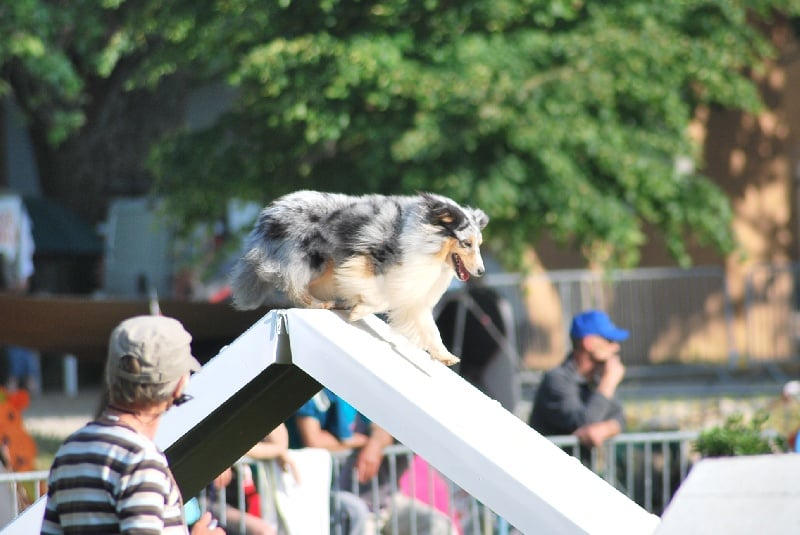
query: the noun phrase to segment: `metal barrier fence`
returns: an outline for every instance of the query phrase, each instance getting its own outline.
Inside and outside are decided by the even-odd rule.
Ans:
[[[648,511],[660,515],[671,499],[680,484],[687,476],[693,460],[692,442],[696,439],[699,433],[695,431],[676,431],[670,432],[624,433],[609,440],[602,446],[583,453],[575,436],[549,437],[553,442],[575,456],[580,457],[585,453],[583,461],[593,471]]]
[[[385,526],[383,533],[394,535],[412,535],[429,533],[429,526],[445,523],[466,535],[506,535],[512,528],[488,507],[433,469],[424,464],[411,450],[400,444],[385,449],[385,470],[360,489],[355,478],[348,478],[345,473],[353,470],[349,451],[333,453],[333,488],[359,494],[369,504],[393,505],[404,504],[402,510],[373,507],[372,532],[378,533],[378,527]],[[601,448],[582,453],[575,436],[550,437],[555,444],[574,456],[579,457],[596,473],[650,512],[660,514],[688,473],[692,463],[692,443],[698,432],[624,433],[610,440]],[[47,471],[0,474],[0,487],[11,484],[15,489],[22,484],[38,489],[47,479]],[[248,461],[238,463],[236,469],[241,471],[253,467],[271,471],[270,461]],[[407,507],[408,501],[392,500],[397,495],[409,495],[436,507]],[[245,502],[245,487],[241,484],[236,487],[236,502],[241,510]],[[331,519],[341,517],[336,500],[331,500]],[[331,535],[339,535],[337,523],[332,522]],[[218,495],[221,504],[225,502],[225,491]],[[239,482],[245,481],[244,473],[240,472]],[[16,511],[18,506],[15,502],[9,505]],[[202,498],[203,507],[209,506]],[[268,513],[262,509],[265,519]]]
[[[733,365],[738,362],[738,352],[735,342],[733,308],[726,284],[725,271],[720,267],[694,267],[690,268],[645,268],[604,273],[587,270],[550,271],[525,277],[517,274],[489,274],[482,280],[456,288],[447,293],[438,309],[442,313],[450,303],[463,302],[452,315],[462,322],[449,319],[440,322],[443,339],[458,351],[461,347],[469,360],[469,350],[476,345],[467,340],[472,334],[467,323],[470,314],[482,317],[483,327],[490,323],[494,332],[487,334],[497,340],[498,333],[504,337],[494,346],[523,359],[529,368],[549,368],[561,360],[569,349],[568,328],[573,315],[586,309],[599,308],[608,312],[615,322],[630,330],[631,336],[622,347],[622,355],[628,365],[637,366],[696,363]],[[487,294],[506,304],[512,312],[510,321],[493,313]],[[463,295],[475,295],[473,302],[463,300]]]
[[[0,528],[15,518],[28,506],[38,499],[44,491],[48,475],[48,471],[10,472],[1,469],[0,474]]]
[[[333,453],[333,485],[335,490],[348,492],[364,499],[373,515],[373,533],[382,532],[394,535],[439,534],[469,534],[494,533],[486,529],[497,525],[497,517],[491,510],[441,474],[405,446],[395,445],[384,449],[385,460],[380,473],[368,483],[359,485],[353,463],[355,455],[351,450]],[[344,535],[341,525],[332,525],[331,535]],[[338,516],[334,506],[333,518]]]
[[[493,511],[423,461],[405,446],[396,445],[385,449],[384,467],[379,475],[363,486],[358,484],[352,461],[352,452],[345,451],[333,453],[333,489],[346,491],[363,498],[373,513],[368,533],[384,533],[394,535],[421,535],[433,533],[461,533],[465,535],[507,535],[513,528]],[[575,436],[549,437],[553,442],[570,454],[579,458],[593,471],[648,511],[660,515],[692,467],[692,443],[699,433],[694,431],[627,433],[618,435],[598,449],[582,450]],[[335,520],[344,517],[341,504],[334,496],[331,500],[331,535],[341,535],[347,531]],[[408,500],[401,501],[403,508],[396,508],[397,496],[410,495],[422,502],[408,508]],[[240,487],[239,494],[242,499],[245,493]]]

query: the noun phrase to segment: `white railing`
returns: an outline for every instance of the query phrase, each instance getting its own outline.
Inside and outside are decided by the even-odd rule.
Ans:
[[[389,533],[395,535],[425,533],[425,526],[433,521],[434,515],[447,518],[463,535],[506,534],[511,527],[487,507],[429,466],[421,472],[415,454],[403,445],[395,445],[385,449],[385,468],[376,478],[359,488],[355,478],[345,473],[352,470],[352,464],[348,462],[351,451],[333,453],[333,487],[354,492],[371,504],[386,503],[386,496],[401,494],[416,496],[419,501],[437,505],[439,510],[429,507],[403,509],[405,517],[373,507],[373,526],[386,525]],[[549,437],[554,443],[569,453],[580,458],[595,472],[650,512],[660,514],[688,473],[693,460],[692,442],[697,438],[698,431],[675,431],[668,432],[624,433],[610,440],[600,448],[583,452],[574,436]],[[10,503],[0,504],[9,511],[19,511],[18,491],[20,487],[37,489],[30,501],[39,497],[38,490],[47,480],[47,471],[0,474],[0,489],[9,484],[13,490]],[[238,471],[250,464],[257,470],[266,470],[270,461],[255,461],[245,460],[237,464]],[[236,490],[239,509],[244,502],[244,491],[241,485]],[[441,488],[436,486],[443,482],[447,500],[442,503]],[[337,517],[336,503],[332,500],[331,518]],[[337,525],[332,524],[330,534],[337,535]],[[218,498],[224,502],[225,496],[223,491]]]
[[[346,471],[352,471],[351,451],[333,453],[333,488],[358,494],[370,504],[387,504],[389,496],[421,488],[421,492],[410,492],[423,502],[436,503],[436,481],[444,481],[447,495],[446,505],[436,513],[432,507],[406,508],[403,516],[372,506],[373,522],[376,530],[385,525],[384,533],[399,534],[425,534],[434,514],[451,519],[451,526],[459,525],[455,531],[468,535],[506,535],[512,527],[490,509],[432,468],[428,468],[421,474],[416,470],[405,470],[409,466],[415,466],[415,454],[401,444],[385,449],[385,468],[378,476],[365,485],[358,486],[354,473],[347,477]],[[674,431],[669,432],[624,433],[608,441],[603,447],[582,452],[575,436],[550,437],[554,443],[576,457],[582,457],[587,466],[647,510],[656,514],[660,514],[688,473],[693,461],[692,443],[699,433],[695,431]],[[334,522],[331,526],[331,535],[339,535],[343,530]],[[337,518],[336,501],[332,500],[331,518]],[[402,481],[403,474],[408,474],[407,479]]]
[[[670,431],[664,432],[624,433],[607,441],[603,446],[588,451],[582,451],[575,436],[548,437],[555,443],[571,454],[582,459],[592,470],[647,510],[660,515],[687,474],[692,464],[694,454],[692,444],[699,434],[697,431]]]
[[[15,519],[24,509],[38,499],[44,491],[49,471],[9,472],[1,471],[0,476],[0,527]]]

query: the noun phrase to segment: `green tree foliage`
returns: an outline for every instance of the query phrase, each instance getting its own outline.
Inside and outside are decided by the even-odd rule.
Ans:
[[[170,18],[171,7],[157,0],[76,0],[67,2],[47,0],[15,0],[0,2],[0,96],[11,95],[23,113],[32,141],[44,194],[62,201],[94,222],[104,217],[109,196],[145,193],[153,179],[143,164],[154,141],[178,123],[186,88],[190,62],[186,60],[186,36],[179,31],[185,16]]]
[[[648,225],[661,230],[668,248],[681,263],[688,263],[688,239],[727,251],[733,247],[730,206],[724,195],[702,172],[701,154],[688,137],[687,126],[699,104],[757,111],[761,101],[751,77],[775,51],[757,27],[770,24],[776,12],[792,15],[800,11],[798,0],[624,0],[596,2],[577,0],[494,0],[462,2],[435,0],[323,0],[73,1],[16,0],[0,7],[0,65],[22,74],[48,107],[46,114],[33,102],[25,108],[46,129],[50,145],[85,137],[93,114],[104,106],[102,87],[111,86],[132,95],[168,93],[168,103],[181,104],[186,88],[217,79],[235,88],[236,101],[215,123],[201,130],[154,129],[148,168],[157,175],[158,192],[168,197],[170,213],[185,225],[219,215],[228,197],[265,201],[301,187],[346,192],[410,193],[416,190],[436,191],[484,209],[492,218],[489,243],[512,260],[544,231],[608,266],[634,266]],[[125,116],[133,122],[147,116],[141,106]],[[15,93],[27,90],[4,75]],[[682,158],[696,165],[677,166]]]
[[[702,174],[676,169],[678,158],[699,159],[698,150],[688,140],[687,126],[698,103],[757,110],[758,92],[748,76],[772,50],[748,21],[748,16],[768,15],[770,2],[643,1],[596,2],[509,0],[464,3],[396,0],[370,3],[351,1],[288,2],[254,18],[266,24],[246,46],[229,80],[241,90],[237,107],[213,130],[176,138],[161,146],[156,159],[164,190],[178,196],[196,183],[215,185],[213,198],[236,193],[265,200],[296,188],[365,192],[405,193],[419,189],[437,191],[484,208],[492,217],[491,242],[513,258],[545,228],[561,242],[573,244],[590,257],[612,265],[635,265],[647,223],[661,230],[674,257],[687,263],[687,235],[728,252],[732,246],[730,206],[722,193]],[[174,205],[189,217],[207,215],[212,205]]]

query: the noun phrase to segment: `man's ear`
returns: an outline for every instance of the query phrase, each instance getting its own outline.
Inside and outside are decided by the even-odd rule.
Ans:
[[[173,398],[180,396],[183,392],[187,384],[188,380],[188,374],[182,376],[179,380],[173,393]]]
[[[598,337],[593,335],[588,335],[581,339],[580,342],[581,346],[586,350],[591,352],[595,349]]]

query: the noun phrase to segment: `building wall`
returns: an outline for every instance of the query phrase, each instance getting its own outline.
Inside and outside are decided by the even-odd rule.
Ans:
[[[703,148],[705,172],[730,196],[734,213],[734,231],[739,249],[725,258],[713,249],[690,246],[694,265],[725,266],[727,288],[733,313],[730,318],[719,312],[725,301],[722,292],[708,296],[706,310],[697,312],[707,320],[698,322],[696,315],[676,320],[651,347],[651,361],[681,360],[681,354],[694,354],[690,347],[715,347],[732,343],[745,362],[749,357],[747,348],[760,345],[753,336],[771,340],[771,346],[793,347],[793,333],[788,320],[775,322],[769,299],[759,303],[748,300],[748,292],[767,295],[774,301],[789,302],[796,290],[792,278],[753,276],[756,268],[764,264],[784,264],[800,260],[798,218],[800,166],[800,45],[789,20],[771,28],[771,37],[780,52],[762,77],[757,79],[766,105],[764,111],[757,115],[714,109],[700,109],[691,127],[691,134]],[[559,297],[554,291],[543,291],[539,284],[535,291],[527,291],[527,302],[536,331],[547,331],[552,338],[563,325],[563,312]],[[544,239],[537,243],[531,254],[531,263],[542,270],[585,269],[587,264],[577,251],[567,249]],[[641,267],[676,266],[657,233],[650,230],[648,243],[642,248]],[[756,332],[747,329],[747,322],[765,326]],[[676,339],[684,339],[683,348],[675,348]],[[720,322],[732,322],[731,334],[726,326]],[[641,312],[658,314],[658,309]]]

